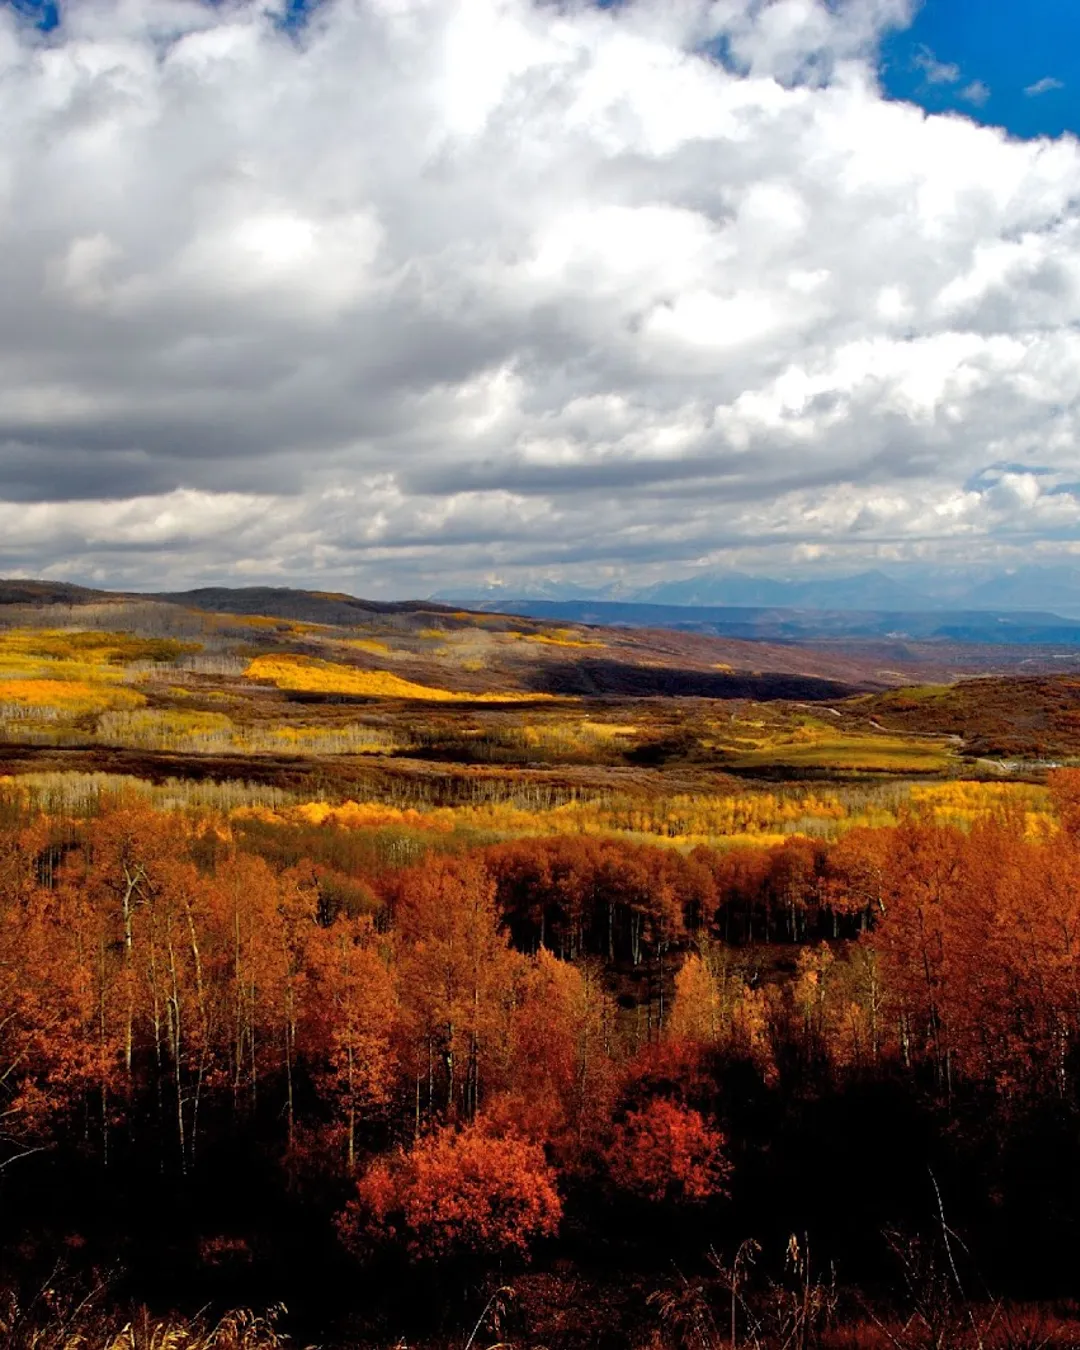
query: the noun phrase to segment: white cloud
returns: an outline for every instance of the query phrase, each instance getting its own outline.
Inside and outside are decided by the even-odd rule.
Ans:
[[[325,0],[303,32],[289,33],[256,3],[100,0],[69,7],[63,27],[47,38],[0,15],[0,568],[143,586],[254,577],[321,582],[372,594],[420,593],[465,577],[542,568],[586,581],[600,571],[647,575],[695,559],[965,558],[1068,545],[1080,532],[1075,463],[1080,416],[1080,150],[1074,140],[1020,142],[955,114],[939,117],[882,97],[874,67],[879,36],[908,15],[902,0],[665,0],[600,10],[580,0]],[[926,80],[957,85],[961,76],[926,53]]]
[[[1037,97],[1047,93],[1060,90],[1065,87],[1064,82],[1054,77],[1048,76],[1042,78],[1025,88],[1024,93],[1030,97]]]
[[[914,66],[922,71],[926,82],[931,85],[952,84],[959,82],[961,75],[961,69],[956,63],[940,62],[930,48],[922,46],[913,59]]]

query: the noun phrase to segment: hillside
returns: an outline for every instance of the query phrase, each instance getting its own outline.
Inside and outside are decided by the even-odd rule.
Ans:
[[[918,686],[857,700],[869,718],[890,730],[945,734],[961,738],[968,754],[1009,760],[1013,758],[1063,760],[1076,756],[1080,734],[1080,680],[1068,676],[1056,679],[1026,677],[1018,679],[989,678],[963,681],[951,686]]]
[[[1080,755],[1074,666],[1036,648],[894,641],[775,643],[658,628],[604,627],[408,602],[381,604],[344,595],[276,588],[214,589],[151,597],[2,582],[11,599],[0,607],[0,760],[9,774],[78,770],[162,781],[238,780],[284,791],[401,798],[453,801],[471,793],[516,792],[527,782],[547,797],[612,789],[640,793],[710,790],[717,781],[1009,773]]]

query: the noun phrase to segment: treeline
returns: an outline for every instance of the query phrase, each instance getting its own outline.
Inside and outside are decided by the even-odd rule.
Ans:
[[[791,1219],[791,1194],[808,1184],[791,1166],[793,1130],[822,1130],[824,1104],[864,1103],[832,1115],[822,1138],[891,1147],[897,1176],[933,1155],[1017,1162],[1040,1120],[1080,1121],[1080,773],[1059,772],[1052,783],[1058,826],[1033,830],[1028,816],[1006,809],[965,828],[912,817],[889,829],[854,828],[833,844],[794,837],[772,848],[678,850],[592,837],[526,839],[400,858],[354,845],[364,831],[309,825],[304,857],[273,824],[155,811],[142,801],[120,800],[91,820],[31,814],[0,828],[0,1088],[4,1139],[13,1170],[61,1166],[120,1186],[126,1176],[166,1178],[175,1196],[213,1169],[216,1187],[231,1184],[220,1158],[250,1147],[356,1260],[515,1260],[558,1233],[569,1205],[577,1242],[613,1221],[643,1240]],[[855,1182],[840,1165],[821,1162],[836,1195]],[[896,1138],[897,1101],[922,1134]],[[1005,1169],[1001,1196],[1021,1183]]]

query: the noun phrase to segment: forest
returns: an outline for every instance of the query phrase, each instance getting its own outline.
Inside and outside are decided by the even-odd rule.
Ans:
[[[297,632],[295,620],[130,614],[13,617],[0,639],[6,768],[0,789],[0,1337],[21,1347],[550,1347],[1014,1347],[1080,1343],[1075,1271],[1080,1227],[1080,768],[1068,764],[1078,707],[1073,677],[996,677],[937,686],[822,683],[820,699],[609,695],[567,699],[487,666],[438,699],[417,618],[388,634],[384,615],[347,631]],[[583,661],[606,633],[537,631],[531,660]],[[488,651],[490,616],[477,616],[462,645]],[[1008,767],[986,762],[994,740],[1027,759]],[[402,675],[381,671],[399,641]]]

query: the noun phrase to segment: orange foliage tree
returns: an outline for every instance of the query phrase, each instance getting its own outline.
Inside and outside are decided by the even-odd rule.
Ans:
[[[428,1116],[440,1108],[450,1118],[475,1116],[490,1078],[498,1082],[513,997],[514,975],[521,961],[500,929],[494,882],[480,863],[472,859],[432,858],[425,866],[407,871],[397,884],[394,914],[398,943],[398,990],[414,1078],[416,1125],[419,1129],[422,1095]]]
[[[615,1006],[596,969],[564,962],[542,948],[523,969],[511,1018],[505,1089],[486,1107],[488,1114],[532,1138],[555,1146],[564,1158],[580,1150],[605,1122],[618,1086]]]
[[[370,920],[340,917],[328,928],[314,928],[306,949],[306,976],[299,1049],[308,1064],[318,1093],[333,1109],[338,1132],[344,1136],[345,1165],[351,1174],[357,1164],[357,1134],[362,1124],[383,1116],[392,1098],[398,1074],[394,1035],[397,1019],[397,999],[392,973],[374,945]]]

